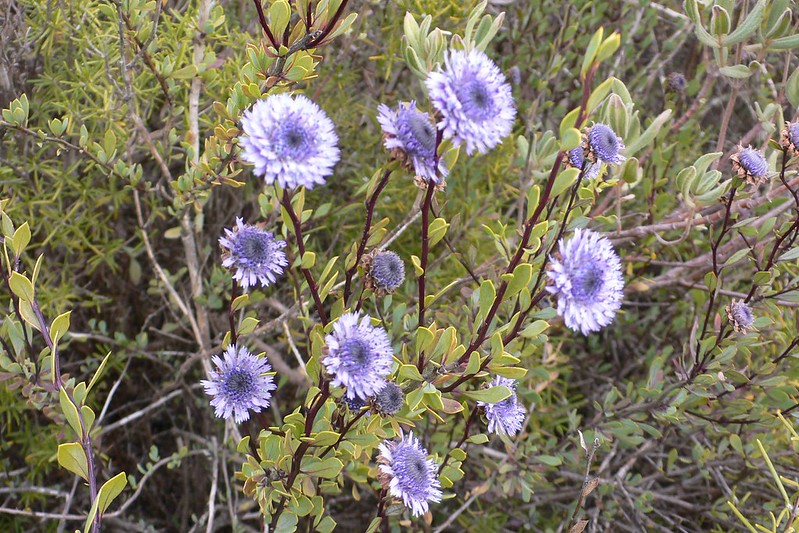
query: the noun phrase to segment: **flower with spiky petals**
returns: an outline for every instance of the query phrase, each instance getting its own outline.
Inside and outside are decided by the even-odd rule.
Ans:
[[[286,245],[285,241],[275,239],[273,234],[262,229],[257,226],[245,224],[241,217],[236,217],[236,226],[232,229],[225,229],[226,236],[220,237],[219,242],[223,250],[223,258],[222,265],[234,271],[233,277],[245,290],[259,282],[263,288],[275,283],[277,276],[281,276],[288,263],[286,255],[282,250]]]
[[[393,382],[389,381],[386,385],[374,398],[374,404],[377,411],[381,414],[390,416],[395,414],[404,406],[404,396],[401,387]]]
[[[611,323],[621,305],[624,284],[623,280],[621,262],[612,245],[608,239],[593,231],[577,229],[571,239],[559,241],[559,258],[552,258],[552,264],[547,274],[551,281],[546,290],[557,296],[557,313],[564,318],[566,326],[585,335],[597,331]]]
[[[391,153],[394,158],[403,163],[406,168],[425,179],[438,183],[442,178],[448,176],[448,170],[442,157],[436,163],[436,129],[428,114],[417,110],[415,100],[408,104],[400,103],[395,111],[383,104],[378,105],[378,119],[384,135],[384,145]]]
[[[433,460],[427,458],[428,453],[411,431],[408,436],[400,435],[399,441],[385,441],[379,445],[380,454],[377,460],[380,471],[379,479],[383,488],[389,491],[392,496],[402,500],[405,506],[410,509],[414,516],[420,516],[429,511],[429,502],[441,502],[442,493],[437,475],[438,467]]]
[[[210,379],[201,381],[206,394],[212,397],[211,404],[215,409],[215,417],[229,419],[233,417],[237,424],[249,419],[251,410],[257,413],[268,407],[272,391],[276,389],[273,376],[266,374],[272,369],[265,357],[258,357],[252,354],[246,348],[230,344],[223,353],[224,360],[217,355],[212,356],[212,361],[217,368],[209,373]]]
[[[756,186],[766,181],[768,177],[768,164],[762,152],[749,146],[745,149],[740,144],[736,153],[731,156],[733,170],[743,179],[749,184]]]
[[[739,333],[746,333],[752,326],[754,322],[754,315],[752,309],[744,301],[734,299],[725,307],[728,319],[732,325],[734,330]]]
[[[499,402],[493,403],[478,401],[477,404],[484,408],[488,424],[488,430],[493,433],[514,436],[522,429],[522,425],[524,421],[526,412],[525,408],[519,404],[515,390],[516,386],[516,381],[512,379],[496,376],[489,388],[500,386],[507,386],[511,391],[511,395],[507,398]]]
[[[404,281],[405,277],[405,270],[403,261],[394,251],[376,249],[368,254],[365,254],[361,262],[365,272],[364,280],[366,287],[373,291],[379,296],[393,293],[396,289],[400,287]]]
[[[586,161],[584,154],[584,149],[581,145],[569,151],[566,163],[568,167],[576,168],[582,171],[585,164],[584,177],[589,180],[596,178],[600,172],[601,164],[597,162],[593,163]]]
[[[254,165],[254,174],[263,177],[267,185],[277,181],[282,188],[295,188],[301,186],[311,189],[316,185],[325,183],[326,178],[332,174],[333,168],[340,158],[338,140],[333,123],[319,106],[303,95],[293,97],[285,92],[258,101],[242,116],[242,128],[244,135],[240,137],[239,143],[242,148],[241,158]]]
[[[785,127],[781,133],[781,145],[788,153],[792,157],[799,155],[799,122],[786,122]]]
[[[504,75],[485,53],[476,49],[468,51],[449,51],[445,57],[445,68],[429,74],[426,82],[431,102],[442,117],[437,126],[443,133],[444,138],[453,140],[456,145],[465,144],[467,154],[471,155],[476,151],[485,154],[499,144],[503,138],[510,134],[516,114],[511,88]]]
[[[346,387],[346,397],[351,398],[357,397],[367,398],[381,391],[386,386],[386,378],[392,370],[393,350],[387,332],[381,327],[372,326],[368,315],[361,318],[358,313],[346,313],[334,324],[332,333],[325,337],[327,352],[322,361],[327,371],[333,378],[332,385]]]
[[[586,130],[583,136],[583,141],[582,145],[586,158],[593,163],[602,162],[606,164],[621,164],[627,159],[619,152],[626,148],[622,139],[606,124],[597,123]]]

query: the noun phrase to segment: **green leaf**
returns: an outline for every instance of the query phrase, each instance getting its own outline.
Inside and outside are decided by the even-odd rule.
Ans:
[[[527,263],[520,264],[514,269],[511,281],[508,283],[508,287],[506,293],[507,297],[511,297],[517,294],[524,286],[525,288],[532,278],[532,265]]]
[[[19,298],[28,302],[33,302],[34,298],[34,287],[27,277],[15,271],[12,271],[9,281],[9,285],[13,293]]]
[[[799,258],[799,246],[793,248],[787,252],[780,256],[777,262],[786,261],[791,261]]]
[[[57,458],[59,463],[62,467],[88,481],[88,469],[87,460],[83,449],[80,444],[73,442],[58,445]]]
[[[111,352],[108,352],[98,367],[93,376],[87,388],[87,394],[92,388],[98,380],[102,374],[109,359]]]
[[[313,457],[307,459],[301,467],[301,471],[306,474],[326,479],[332,479],[338,476],[343,468],[343,464],[338,458],[332,457],[323,460]]]
[[[197,68],[193,65],[189,65],[172,72],[169,77],[173,79],[179,79],[177,80],[185,79],[189,79],[194,78],[197,74]]]
[[[572,167],[560,172],[556,178],[552,188],[550,197],[555,198],[562,192],[568,188],[574,183],[580,172],[580,169]]]
[[[541,455],[534,458],[539,462],[543,463],[549,466],[558,466],[562,464],[562,458],[557,456],[545,455]]]
[[[83,431],[80,420],[78,408],[72,402],[69,398],[65,388],[62,387],[59,391],[59,400],[62,411],[69,425],[78,437],[82,437]]]
[[[490,280],[484,280],[480,287],[479,305],[480,313],[485,319],[496,297],[496,291],[492,281]]]
[[[243,320],[238,332],[239,335],[245,335],[250,333],[255,330],[259,322],[256,318],[252,317],[247,317]]]
[[[615,32],[604,40],[597,51],[596,58],[597,63],[600,63],[612,56],[620,46],[620,33]]]
[[[588,71],[596,58],[597,52],[602,41],[604,30],[600,27],[594,34],[591,39],[585,53],[581,69],[581,78],[584,79]]]
[[[753,74],[748,67],[744,65],[736,65],[721,67],[719,70],[720,73],[725,76],[736,79],[744,79],[749,77]]]
[[[430,223],[428,232],[429,246],[431,247],[444,238],[450,225],[444,218],[437,218]]]
[[[582,137],[581,133],[578,129],[574,128],[570,128],[561,134],[561,149],[565,151],[571,150],[575,148],[580,144]]]
[[[735,45],[754,34],[759,27],[763,19],[765,9],[767,4],[766,0],[759,0],[752,10],[742,23],[737,26],[735,30],[722,40],[722,45],[729,47]]]
[[[487,389],[483,389],[463,392],[463,396],[476,401],[480,401],[488,403],[497,403],[511,396],[511,392],[509,388],[505,386],[495,386]]]
[[[786,87],[786,96],[791,104],[795,108],[799,108],[799,69],[798,67],[791,75],[787,82]]]
[[[718,48],[721,46],[718,42],[703,26],[697,0],[685,0],[683,6],[686,13],[693,23],[694,23],[696,36],[702,43],[713,48]]]
[[[670,118],[672,113],[672,109],[667,109],[654,118],[649,127],[636,139],[626,147],[626,151],[629,156],[631,156],[641,149],[651,144],[662,128]]]
[[[316,253],[309,251],[307,251],[303,254],[301,264],[301,268],[308,269],[312,268],[316,262]]]
[[[57,316],[50,325],[50,338],[54,345],[57,345],[61,337],[68,331],[70,324],[70,317],[71,311],[68,311]]]
[[[24,222],[14,233],[12,240],[12,248],[15,257],[19,257],[31,239],[31,232],[28,223]]]
[[[423,270],[421,266],[421,261],[418,256],[412,255],[411,256],[411,261],[414,268],[415,273],[417,277],[421,276],[424,272],[424,268]]]
[[[287,0],[276,0],[269,9],[270,21],[270,28],[275,36],[282,36],[289,22],[291,14],[291,10]]]
[[[127,484],[127,477],[125,472],[121,472],[102,485],[97,495],[97,499],[99,500],[99,511],[101,515],[108,509],[115,498],[120,494]]]
[[[423,327],[418,327],[416,334],[416,343],[415,347],[417,356],[418,356],[420,352],[425,351],[429,348],[435,337],[434,333],[430,329]]]
[[[775,39],[769,43],[768,49],[772,50],[777,51],[789,50],[794,48],[799,47],[799,33],[792,35],[783,37]]]

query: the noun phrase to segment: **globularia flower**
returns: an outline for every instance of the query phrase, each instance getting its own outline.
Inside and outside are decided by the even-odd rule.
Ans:
[[[607,164],[621,164],[627,159],[619,152],[625,148],[625,146],[621,138],[607,125],[600,123],[596,123],[587,130],[583,137],[583,148],[585,152],[585,157],[592,162],[603,162]]]
[[[344,397],[344,401],[347,405],[350,410],[355,411],[359,411],[362,407],[367,406],[368,400],[360,397],[356,395],[355,397],[351,398]]]
[[[551,281],[548,291],[557,296],[557,313],[564,318],[566,326],[585,335],[597,331],[611,323],[621,305],[624,285],[620,260],[609,240],[599,234],[589,230],[576,229],[572,238],[566,241],[562,239],[559,245],[559,258],[553,258],[551,266],[547,273]]]
[[[276,389],[273,376],[265,374],[272,369],[265,357],[258,357],[252,354],[244,346],[240,347],[230,344],[224,352],[224,360],[217,355],[212,356],[212,361],[218,369],[210,371],[210,379],[201,381],[206,394],[212,397],[211,404],[215,409],[215,416],[226,419],[233,417],[237,424],[249,419],[249,411],[259,412],[268,406],[272,391]]]
[[[262,287],[266,287],[275,282],[277,276],[281,275],[288,264],[287,257],[282,250],[286,245],[285,241],[274,239],[273,234],[253,225],[244,224],[242,217],[236,217],[236,226],[232,229],[225,229],[226,236],[220,237],[219,242],[223,249],[223,258],[222,265],[234,271],[233,278],[240,283],[245,290],[259,282]]]
[[[460,51],[450,51],[445,57],[445,68],[429,74],[426,83],[429,93],[430,100],[442,117],[437,127],[443,131],[444,138],[452,138],[456,145],[465,144],[467,154],[472,155],[475,151],[486,153],[500,143],[503,138],[510,134],[516,113],[511,88],[500,69],[481,51],[473,48],[470,52]]]
[[[383,104],[378,105],[378,120],[384,133],[384,146],[389,150],[395,158],[403,162],[408,170],[413,171],[417,175],[437,183],[444,177],[448,176],[448,170],[442,157],[436,162],[436,128],[427,114],[416,109],[416,102],[412,101],[408,104],[400,103],[396,111]]]
[[[421,516],[429,510],[429,502],[441,502],[442,493],[437,475],[437,466],[433,460],[427,458],[428,452],[411,432],[407,437],[401,434],[399,442],[385,441],[379,445],[380,454],[377,460],[380,465],[380,481],[383,488],[389,491],[391,495],[402,500],[405,506],[409,508],[414,516]]]
[[[332,385],[346,387],[346,397],[351,398],[358,397],[367,398],[381,391],[386,386],[386,377],[391,373],[393,358],[393,351],[385,328],[371,326],[369,316],[360,317],[358,313],[346,313],[334,324],[332,333],[327,335],[325,339],[328,352],[322,360],[327,371],[333,378]]]
[[[567,166],[583,170],[583,165],[585,165],[585,171],[584,178],[591,180],[598,176],[600,171],[601,166],[600,163],[592,163],[585,160],[584,153],[584,149],[581,145],[568,152]]]
[[[765,181],[768,176],[768,164],[762,152],[749,146],[744,149],[740,144],[736,153],[731,156],[733,170],[743,179],[748,183],[752,185],[757,185]]]
[[[751,308],[742,300],[732,300],[730,304],[726,308],[727,316],[736,332],[744,333],[751,328],[754,321],[754,316]]]
[[[404,283],[405,275],[404,264],[400,257],[393,251],[387,251],[377,249],[372,252],[365,255],[362,261],[362,265],[365,273],[365,285],[379,295],[383,295],[392,293]]]
[[[242,127],[244,134],[238,141],[242,148],[241,159],[254,164],[254,175],[262,176],[267,184],[278,182],[281,187],[288,188],[304,186],[310,189],[325,182],[326,177],[332,174],[334,165],[339,161],[338,137],[335,132],[333,123],[319,106],[301,94],[293,98],[285,92],[257,101],[242,117]]]
[[[404,396],[401,388],[396,383],[389,381],[386,385],[374,398],[374,404],[378,412],[385,415],[393,415],[399,411],[404,405]]]
[[[788,154],[792,157],[799,155],[799,122],[786,122],[785,127],[781,133],[781,144],[784,149],[788,151]]]
[[[676,72],[672,72],[667,76],[666,81],[666,87],[667,91],[682,94],[685,90],[687,86],[687,81],[685,77],[682,73]]]
[[[496,403],[489,403],[478,401],[478,405],[484,408],[488,424],[488,430],[493,433],[514,436],[522,429],[522,425],[524,421],[526,412],[524,407],[520,405],[515,391],[516,381],[512,379],[496,376],[489,388],[500,386],[506,386],[511,390],[511,394],[508,398]]]

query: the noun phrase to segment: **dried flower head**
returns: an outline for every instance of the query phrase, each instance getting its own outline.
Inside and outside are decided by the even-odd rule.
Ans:
[[[752,327],[754,320],[753,310],[743,301],[734,299],[725,308],[727,316],[735,331],[740,333],[744,333]]]
[[[386,250],[375,249],[370,253],[363,256],[362,263],[365,273],[364,280],[366,287],[372,290],[379,296],[392,293],[401,286],[405,278],[405,273],[404,264],[402,260],[395,252]]]
[[[374,402],[375,407],[380,414],[387,415],[394,415],[404,406],[404,396],[401,388],[396,383],[389,381],[383,389],[375,395]]]
[[[222,265],[234,271],[233,277],[245,290],[259,282],[262,287],[266,287],[276,282],[276,277],[281,275],[288,264],[287,257],[282,250],[286,245],[285,241],[275,239],[272,233],[265,231],[257,226],[245,224],[241,217],[236,217],[236,226],[232,229],[225,229],[226,236],[220,237],[219,242],[223,250],[222,259]]]
[[[781,133],[781,145],[788,153],[792,157],[799,155],[799,122],[786,122],[785,127]]]
[[[217,355],[212,356],[212,361],[217,368],[209,373],[210,379],[201,381],[206,394],[212,397],[211,404],[215,409],[215,416],[226,419],[233,417],[237,424],[249,419],[249,411],[259,412],[268,406],[272,391],[276,389],[273,376],[266,374],[272,369],[265,357],[258,357],[252,354],[244,347],[240,347],[230,344],[224,352],[224,360]]]
[[[568,152],[568,155],[566,163],[568,167],[573,167],[585,172],[584,177],[590,180],[595,178],[599,175],[601,166],[600,163],[593,163],[586,161],[584,154],[585,152],[583,146],[578,146]]]
[[[585,335],[603,328],[611,323],[621,305],[624,285],[620,260],[609,240],[599,234],[589,230],[577,229],[570,240],[561,240],[559,246],[559,259],[553,258],[551,266],[547,273],[551,281],[547,289],[551,293],[557,296],[557,313],[564,318],[566,326]]]
[[[406,168],[422,178],[438,183],[443,177],[448,176],[448,170],[442,157],[436,163],[436,130],[435,126],[427,114],[416,109],[416,102],[412,101],[408,104],[400,103],[395,111],[383,104],[378,105],[378,120],[384,133],[384,146],[391,151],[393,157],[403,163]]]
[[[672,72],[667,76],[666,81],[666,88],[667,92],[679,93],[680,94],[684,93],[687,86],[687,81],[685,77],[682,73],[678,72]]]
[[[325,183],[326,177],[332,174],[333,168],[340,158],[338,140],[333,123],[319,106],[301,94],[293,98],[286,92],[257,101],[242,117],[242,129],[245,135],[239,138],[242,159],[253,164],[255,175],[262,176],[267,184],[278,182],[281,187],[290,188],[304,186],[311,190],[315,185]]]
[[[748,183],[755,186],[766,181],[768,177],[768,164],[762,152],[749,146],[744,149],[740,144],[736,153],[731,156],[733,170],[743,179]]]
[[[429,74],[426,82],[431,102],[442,117],[437,127],[443,131],[444,138],[453,140],[456,145],[465,144],[467,154],[471,155],[476,151],[485,154],[499,144],[503,138],[510,134],[516,114],[511,88],[500,69],[481,51],[474,49],[468,52],[462,51],[449,51],[445,57],[444,69]]]
[[[621,164],[627,159],[619,152],[625,148],[625,146],[621,138],[607,125],[601,123],[597,123],[586,130],[583,136],[583,142],[582,146],[586,158],[592,163],[601,162],[608,164]]]
[[[346,397],[351,398],[368,398],[381,391],[386,385],[386,378],[391,372],[393,360],[393,350],[385,329],[371,325],[369,316],[360,317],[358,313],[346,313],[334,324],[332,333],[325,337],[327,352],[322,361],[327,371],[333,378],[332,385],[346,387]]]
[[[400,435],[400,441],[385,441],[379,445],[380,454],[377,460],[379,464],[381,486],[389,491],[391,495],[402,500],[405,506],[409,508],[414,516],[421,516],[429,510],[429,502],[441,502],[442,493],[437,475],[437,465],[433,460],[427,458],[427,451],[414,436],[412,432],[408,436]]]
[[[517,396],[515,391],[516,383],[513,379],[496,376],[489,388],[500,386],[507,386],[511,391],[511,395],[507,398],[499,402],[493,403],[489,403],[478,401],[477,404],[484,408],[488,424],[488,428],[489,432],[511,436],[516,435],[522,428],[526,412],[525,408],[519,404]]]

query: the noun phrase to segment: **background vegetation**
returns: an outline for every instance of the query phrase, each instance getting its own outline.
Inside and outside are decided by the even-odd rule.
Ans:
[[[391,530],[466,531],[787,531],[799,511],[799,463],[793,426],[799,405],[797,224],[799,179],[792,159],[778,143],[785,120],[794,120],[799,99],[798,36],[794,2],[782,0],[535,2],[489,1],[485,13],[506,16],[486,50],[511,80],[519,114],[512,137],[486,157],[461,157],[432,209],[449,224],[446,236],[431,249],[427,294],[443,293],[428,312],[426,325],[453,326],[466,346],[479,323],[486,279],[499,284],[529,210],[530,190],[545,183],[557,156],[563,119],[591,93],[588,122],[607,121],[626,142],[629,162],[595,183],[570,188],[548,208],[541,249],[553,245],[570,191],[577,195],[569,227],[589,225],[610,237],[625,262],[625,304],[612,326],[587,338],[565,329],[545,297],[527,314],[519,336],[502,348],[527,370],[517,389],[529,413],[525,429],[515,440],[482,436],[483,421],[466,423],[475,403],[447,394],[467,407],[459,414],[406,409],[437,459],[455,462],[445,500],[424,520],[390,519]],[[313,53],[297,52],[280,80],[258,75],[274,67],[252,1],[5,0],[0,57],[0,194],[7,251],[0,367],[0,528],[4,531],[60,531],[82,527],[92,501],[80,478],[57,466],[58,445],[77,439],[46,369],[53,350],[29,324],[10,285],[12,267],[31,278],[38,256],[44,256],[35,280],[36,300],[48,323],[69,310],[68,332],[56,337],[62,373],[87,384],[106,361],[85,402],[96,415],[91,437],[101,483],[125,471],[128,485],[104,514],[105,528],[122,531],[260,530],[262,497],[242,493],[246,452],[237,439],[278,425],[310,397],[311,384],[301,365],[309,362],[319,325],[297,264],[278,286],[253,293],[235,319],[253,349],[266,352],[280,381],[272,409],[239,428],[215,419],[200,385],[211,354],[219,353],[229,329],[230,278],[220,265],[217,239],[237,216],[261,221],[293,240],[275,196],[234,158],[239,113],[274,85],[304,92],[329,113],[341,138],[342,158],[328,184],[295,198],[318,281],[343,280],[347,256],[363,231],[364,203],[386,164],[375,107],[412,99],[427,102],[419,76],[407,63],[405,13],[431,16],[430,27],[463,35],[475,2],[450,0],[350,0],[341,18],[351,25]],[[375,518],[379,491],[364,454],[326,486],[325,512],[297,522],[304,529],[361,531]],[[411,255],[419,255],[419,190],[408,175],[396,172],[378,199],[370,244],[390,241],[412,274]],[[399,358],[412,358],[419,341],[415,283],[412,278],[390,299],[367,298],[366,311],[383,314]],[[730,157],[739,143],[765,149],[774,177],[760,189],[740,187],[734,199]],[[757,329],[746,334],[731,333],[724,307],[747,294],[752,297]],[[587,52],[599,29],[619,48],[599,62]],[[515,324],[522,297],[503,303],[495,329]],[[334,284],[325,304],[333,315],[342,312],[341,287]],[[540,267],[545,253],[529,261]]]

